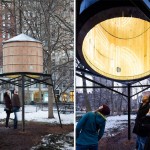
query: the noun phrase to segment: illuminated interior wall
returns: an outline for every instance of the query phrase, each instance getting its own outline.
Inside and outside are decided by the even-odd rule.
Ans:
[[[121,17],[107,20],[98,24],[88,32],[84,39],[82,47],[83,55],[88,65],[94,70],[98,73],[110,78],[121,80],[128,80],[140,78],[146,76],[150,74],[150,23],[146,21],[140,19],[129,17]]]

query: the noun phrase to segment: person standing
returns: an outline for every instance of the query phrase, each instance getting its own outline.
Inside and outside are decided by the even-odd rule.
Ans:
[[[150,109],[149,112],[146,116],[142,118],[142,126],[147,134],[147,138],[145,143],[144,150],[150,150]]]
[[[9,91],[8,91],[4,93],[4,97],[5,109],[4,109],[6,112],[6,120],[5,127],[7,128],[11,128],[8,126],[10,115],[10,114],[12,111],[12,105],[11,100],[9,95]]]
[[[150,97],[145,95],[146,96],[143,96],[142,100],[142,104],[141,104],[137,113],[137,116],[135,120],[135,124],[133,130],[133,134],[134,132],[137,136],[137,139],[136,144],[137,142],[136,148],[139,150],[144,150],[144,148],[148,135],[147,130],[146,132],[145,128],[142,127],[142,122],[143,116],[144,118],[149,111],[150,106],[149,102],[150,104]]]
[[[15,90],[14,89],[14,94],[12,98],[12,103],[14,115],[14,129],[17,129],[18,122],[17,113],[19,111],[20,107],[20,100],[18,94],[19,93]]]
[[[145,143],[144,150],[150,150],[150,108],[149,111],[146,115],[147,116],[144,116],[141,120],[141,125],[145,133],[147,133],[147,138]]]
[[[102,105],[94,112],[89,112],[84,115],[83,116],[79,121],[76,127],[76,150],[98,150],[98,142],[102,137],[103,136],[106,122],[106,116],[110,114],[110,110],[108,106],[106,105]]]

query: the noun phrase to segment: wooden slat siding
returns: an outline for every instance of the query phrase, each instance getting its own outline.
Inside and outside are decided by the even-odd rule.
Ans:
[[[15,42],[5,43],[3,47],[3,71],[4,73],[15,72],[31,72],[42,73],[43,71],[43,57],[42,44],[37,42],[25,42],[21,41],[23,42]]]

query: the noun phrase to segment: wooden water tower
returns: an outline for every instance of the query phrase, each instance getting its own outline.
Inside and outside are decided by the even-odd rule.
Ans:
[[[43,73],[43,58],[42,43],[39,41],[28,36],[24,34],[21,34],[17,36],[4,42],[3,49],[3,73],[22,72],[28,72],[39,73]]]

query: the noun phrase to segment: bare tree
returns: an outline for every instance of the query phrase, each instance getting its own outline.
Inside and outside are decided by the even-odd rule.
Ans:
[[[68,88],[73,87],[73,82],[74,84],[73,77],[73,1],[67,0],[32,0],[34,1],[26,0],[22,0],[16,1],[14,0],[14,4],[15,8],[9,10],[15,19],[16,30],[17,34],[22,32],[39,40],[43,43],[44,67],[44,73],[51,74],[54,81],[54,85],[55,89],[60,88],[62,93],[68,89]],[[54,100],[53,91],[52,87],[48,87],[48,95],[49,93],[48,99],[49,105],[48,103],[49,108],[48,115],[49,118],[53,118],[53,104]],[[67,81],[65,88],[62,88],[62,84]],[[14,11],[15,9],[15,15]]]

